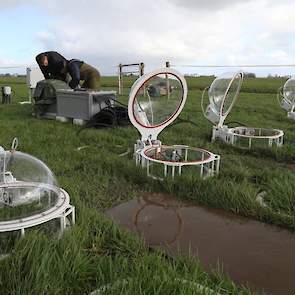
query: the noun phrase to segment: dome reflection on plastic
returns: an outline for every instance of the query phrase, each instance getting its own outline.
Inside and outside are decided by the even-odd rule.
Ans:
[[[48,227],[52,220],[58,220],[56,230],[63,232],[67,224],[75,222],[74,207],[69,204],[70,199],[67,193],[63,190],[59,188],[57,180],[52,172],[43,162],[32,156],[15,150],[5,151],[1,146],[0,151],[0,238],[0,253],[7,252],[7,241],[13,241],[18,237],[17,230],[23,235],[28,228],[39,226]]]

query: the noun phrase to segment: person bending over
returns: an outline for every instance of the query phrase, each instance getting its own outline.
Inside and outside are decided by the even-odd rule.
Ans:
[[[57,52],[53,51],[49,51],[38,54],[36,57],[36,60],[39,66],[39,67],[43,74],[45,79],[56,79],[64,81],[66,81],[66,71],[65,69],[68,62],[68,60],[62,56],[62,55]]]
[[[73,59],[67,62],[67,72],[70,76],[71,77],[71,81],[69,82],[69,86],[74,89],[77,88],[81,80],[85,81],[82,83],[81,87],[83,88],[96,90],[100,90],[100,74],[98,70],[90,65],[82,61],[75,59]]]

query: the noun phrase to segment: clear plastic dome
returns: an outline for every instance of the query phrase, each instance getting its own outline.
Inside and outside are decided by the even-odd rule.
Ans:
[[[174,74],[168,73],[163,74],[157,74],[146,81],[137,92],[133,102],[133,115],[138,124],[145,127],[157,127],[167,122],[171,118],[172,118],[179,108],[184,98],[184,92],[182,83]]]
[[[223,74],[215,79],[211,85],[208,92],[211,106],[215,109],[216,113],[220,115],[227,115],[230,111],[240,90],[243,79],[243,73],[241,72],[235,73],[230,72]]]
[[[18,182],[30,182],[46,184],[55,186],[59,186],[54,175],[50,169],[40,160],[28,154],[12,150],[13,151],[8,151],[0,152],[0,170],[1,168],[0,177],[0,184],[4,183],[17,181]]]
[[[283,88],[283,94],[284,98],[293,103],[294,101],[295,103],[295,78],[290,78],[285,84]]]
[[[45,211],[56,205],[59,197],[59,190],[57,182],[54,175],[48,167],[41,161],[36,158],[24,153],[15,151],[4,151],[1,147],[0,154],[0,221],[5,221],[28,217]]]

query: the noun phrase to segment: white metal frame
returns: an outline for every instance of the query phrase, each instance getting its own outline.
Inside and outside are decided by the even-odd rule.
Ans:
[[[0,221],[0,233],[20,231],[22,237],[25,235],[25,230],[45,223],[55,219],[60,219],[60,234],[63,233],[67,225],[67,221],[68,219],[71,225],[75,224],[75,207],[70,204],[70,197],[66,191],[53,185],[45,183],[25,181],[20,181],[15,178],[11,172],[6,170],[6,152],[3,147],[0,146],[0,153],[3,157],[1,161],[0,182],[0,199],[3,206],[2,210],[6,210],[6,206],[18,207],[16,206],[28,203],[24,198],[24,200],[16,198],[15,202],[9,202],[9,196],[6,190],[14,189],[33,188],[33,189],[49,191],[55,193],[57,200],[49,209],[44,209],[44,211],[39,213],[33,213],[27,216],[5,221]],[[17,149],[18,141],[16,138],[13,140],[11,152],[12,153]],[[40,194],[35,198],[40,200]],[[66,218],[71,215],[71,219]],[[45,165],[42,161],[41,164]]]
[[[222,139],[225,142],[229,144],[236,145],[239,139],[243,138],[248,141],[248,148],[252,148],[252,142],[255,140],[266,140],[268,143],[268,147],[276,146],[280,148],[283,144],[283,140],[284,132],[278,129],[270,129],[256,128],[239,126],[233,128],[229,128],[225,125],[220,128],[220,127],[213,126],[212,135],[212,141],[218,138]],[[259,134],[262,134],[264,130],[271,131],[274,135],[264,136]],[[253,135],[257,130],[259,135]]]
[[[151,163],[158,163],[163,165],[163,176],[166,177],[170,175],[173,179],[177,173],[181,175],[184,168],[190,166],[200,166],[200,178],[206,178],[218,174],[220,165],[220,156],[212,153],[204,149],[190,147],[185,145],[175,145],[169,146],[160,145],[156,146],[148,146],[140,151],[141,163],[142,167],[146,167],[147,175],[151,177],[156,178],[163,179],[153,175],[150,171],[150,167]],[[152,150],[156,149],[159,153],[162,148],[169,148],[176,149],[183,148],[185,151],[185,156],[184,161],[178,161],[159,160],[148,156],[147,153]],[[192,161],[188,161],[187,156],[189,150],[201,152],[202,156],[202,160]],[[206,164],[209,164],[210,168],[206,170]]]
[[[209,176],[219,173],[220,156],[204,150],[181,145],[168,146],[172,148],[184,147],[188,151],[189,149],[193,149],[204,152],[204,156],[206,153],[210,157],[199,161],[191,162],[186,159],[182,162],[159,160],[148,157],[146,153],[149,149],[158,148],[160,149],[167,146],[162,146],[161,142],[157,138],[159,134],[179,116],[186,102],[188,90],[186,81],[182,74],[175,70],[167,67],[155,70],[139,78],[133,85],[130,92],[128,106],[128,114],[131,122],[141,135],[141,139],[137,141],[134,147],[134,152],[136,164],[146,168],[148,176],[154,177],[149,170],[152,163],[162,164],[163,166],[164,177],[170,175],[168,169],[171,166],[171,175],[173,179],[175,175],[175,170],[178,166],[178,174],[181,175],[183,166],[200,166],[202,171],[200,176],[203,177],[204,165],[208,163],[212,163],[212,173],[209,173]],[[168,75],[172,75],[178,79],[182,86],[182,97],[179,106],[171,116],[164,122],[155,126],[145,126],[136,119],[134,112],[134,106],[137,95],[145,83],[154,77],[161,74],[165,75],[167,80]]]
[[[283,144],[283,140],[284,132],[278,129],[269,129],[248,127],[242,126],[231,128],[223,124],[226,118],[230,112],[233,106],[237,99],[243,80],[243,72],[238,72],[233,74],[233,77],[230,82],[224,94],[220,108],[216,110],[213,99],[209,97],[209,105],[204,109],[204,100],[205,94],[209,88],[205,88],[202,94],[201,105],[204,116],[206,118],[212,123],[214,124],[212,132],[212,141],[218,138],[229,144],[233,145],[237,144],[238,140],[242,138],[248,140],[248,148],[252,148],[252,140],[268,140],[268,147],[272,147],[274,145],[280,148]],[[240,78],[239,84],[235,95],[233,100],[231,104],[226,112],[223,111],[224,105],[227,98],[228,93],[233,82],[238,75]],[[262,135],[263,131],[268,131],[266,132],[272,135]]]
[[[21,218],[13,220],[5,221],[0,222],[0,232],[7,232],[20,231],[23,237],[26,229],[45,223],[54,219],[60,219],[60,228],[62,233],[66,227],[66,217],[71,215],[72,224],[75,224],[75,207],[70,204],[70,198],[67,192],[64,190],[51,185],[31,182],[19,182],[17,181],[12,183],[3,183],[0,185],[0,189],[10,188],[27,187],[40,187],[41,184],[43,188],[53,191],[58,197],[57,201],[55,205],[49,209],[41,213],[30,216],[25,218]]]

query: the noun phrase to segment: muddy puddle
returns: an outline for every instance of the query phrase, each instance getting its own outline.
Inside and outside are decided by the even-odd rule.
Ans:
[[[221,265],[224,272],[228,274],[235,282],[242,284],[248,283],[254,290],[264,290],[266,294],[279,295],[295,295],[295,235],[286,230],[238,216],[221,210],[205,208],[182,202],[171,197],[160,194],[145,194],[141,197],[119,205],[106,211],[106,215],[112,218],[122,227],[138,234],[152,247],[161,247],[170,255],[185,254],[197,255],[205,269],[209,270]]]

